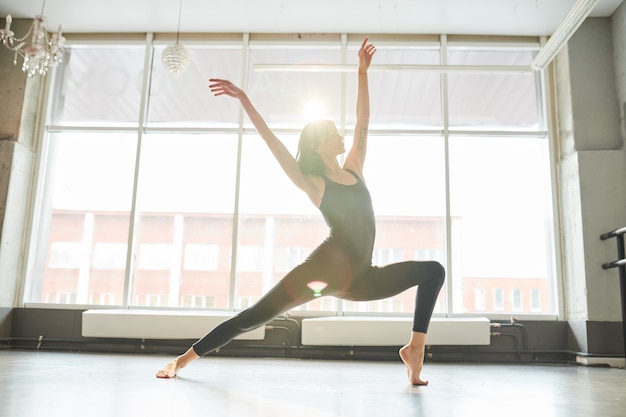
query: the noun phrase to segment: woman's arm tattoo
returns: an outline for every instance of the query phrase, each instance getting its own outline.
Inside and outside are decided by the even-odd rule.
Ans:
[[[365,143],[367,135],[367,130],[365,126],[361,126],[361,128],[358,137],[358,145],[357,143],[358,148],[357,149],[361,152],[363,152],[365,148]]]

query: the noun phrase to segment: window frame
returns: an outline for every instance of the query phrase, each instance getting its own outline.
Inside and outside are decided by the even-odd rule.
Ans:
[[[511,45],[537,51],[540,42],[533,38],[517,38],[497,39],[442,35],[434,37],[430,36],[395,35],[381,36],[380,46],[396,42],[402,43],[421,42],[422,47],[441,48],[442,57],[446,55],[446,48],[451,47],[457,48],[482,46],[486,48],[504,48]],[[125,43],[144,44],[146,49],[144,89],[148,83],[150,75],[149,63],[153,58],[153,46],[165,40],[158,34],[149,34],[143,39],[139,36],[132,36],[121,40],[107,35],[80,37],[68,36],[68,47],[75,45],[95,45]],[[265,42],[280,44],[292,41],[292,35],[258,35],[245,33],[240,37],[233,35],[199,35],[183,38],[182,41],[215,44],[222,42],[229,45],[241,43],[244,56],[258,41],[260,45]],[[548,141],[548,147],[552,148],[551,130],[549,124],[550,117],[546,92],[547,77],[543,72],[535,74],[538,100],[539,127],[538,131],[517,132],[518,135],[533,137],[545,137]],[[556,263],[553,267],[554,280],[551,284],[556,293],[553,297],[556,305],[554,314],[523,314],[525,319],[563,318],[563,307],[561,291],[561,271]],[[476,135],[495,134],[510,134],[510,132],[475,131],[469,132],[454,131],[446,125],[447,116],[444,109],[444,126],[443,131],[430,132],[416,131],[408,132],[414,134],[441,134],[447,139],[451,133]],[[347,48],[348,42],[354,43],[358,35],[342,34],[325,37],[321,35],[311,36],[311,43],[335,41],[339,38],[340,48]],[[91,127],[62,126],[50,124],[49,111],[45,112],[49,116],[40,122],[46,125],[39,128],[43,138],[47,132],[79,131],[83,129],[91,130]],[[445,316],[467,316],[466,314],[452,313],[453,300],[458,297],[452,285],[447,285],[447,304]],[[23,279],[22,295],[27,295],[32,267],[32,260],[28,259]],[[446,254],[451,252],[451,223],[448,200],[448,211],[446,215],[446,235],[447,239]],[[41,155],[45,155],[46,143],[44,138],[41,149],[38,174],[40,183],[45,171],[45,162]],[[250,129],[240,120],[240,126],[236,129],[224,127],[224,132],[232,133],[238,129],[240,136]],[[52,83],[48,83],[45,99],[47,103],[44,108],[49,110],[53,99],[51,95]],[[110,126],[98,130],[125,131],[134,131],[134,128],[126,126]],[[550,159],[550,168],[553,196],[556,191],[553,157]],[[31,229],[33,237],[37,231],[37,213],[35,209],[31,218]],[[137,130],[140,137],[142,129],[146,129],[147,120],[141,121],[145,116],[142,109],[139,116],[140,122]],[[237,264],[237,242],[234,238],[232,244],[232,266]],[[51,307],[50,304],[29,302],[22,299],[23,306]],[[508,318],[509,314],[479,314],[493,319]],[[560,251],[558,239],[552,238],[556,258]],[[238,303],[231,294],[230,309],[235,310]],[[123,307],[129,307],[130,295],[125,293]],[[446,59],[442,58],[441,70],[446,72]],[[245,58],[242,70],[242,79],[246,80]],[[447,270],[452,266],[449,255],[446,261]],[[32,253],[35,244],[31,238],[29,252]],[[35,192],[38,198],[42,191],[38,185]],[[445,90],[445,76],[442,76],[442,89]],[[145,91],[142,96],[142,104],[146,104]],[[554,224],[552,232],[556,234],[558,225]],[[198,128],[197,131],[212,131],[212,129]],[[337,314],[344,314],[340,304]],[[130,269],[127,265],[127,282],[129,279]],[[129,256],[132,250],[132,245],[128,245]],[[498,72],[507,70],[502,68],[497,68]],[[553,203],[553,218],[556,209]],[[381,135],[389,132],[379,131]],[[478,71],[484,71],[489,69],[482,68]],[[149,128],[156,131],[160,128]],[[464,71],[472,71],[467,67]],[[49,79],[53,79],[53,71]],[[372,131],[373,136],[378,132]],[[133,211],[131,217],[136,216]],[[520,71],[518,68],[511,71]],[[444,95],[444,108],[446,99]]]

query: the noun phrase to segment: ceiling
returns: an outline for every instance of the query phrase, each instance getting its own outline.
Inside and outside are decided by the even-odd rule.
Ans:
[[[383,33],[521,35],[550,35],[575,3],[574,0],[280,0],[182,0],[181,32],[242,33],[353,33],[370,34]],[[0,0],[0,17],[9,13],[15,18],[32,18],[43,10],[48,19],[48,28],[54,31],[62,23],[64,32],[176,32],[178,23],[179,0]],[[624,0],[600,0],[591,17],[610,17]]]

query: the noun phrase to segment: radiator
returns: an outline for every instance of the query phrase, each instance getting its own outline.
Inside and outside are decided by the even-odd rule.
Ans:
[[[82,336],[87,337],[148,339],[198,339],[218,325],[232,316],[230,312],[140,310],[117,309],[107,309],[97,310],[86,310],[82,314]],[[262,340],[265,336],[265,326],[259,328],[241,335],[236,339],[255,340]]]
[[[331,317],[302,319],[302,344],[314,346],[402,346],[408,342],[412,329],[412,317],[358,317],[343,316],[339,317]],[[489,345],[491,328],[489,319],[482,318],[432,318],[426,340],[426,345]]]
[[[95,309],[82,312],[82,336],[87,337],[145,339],[198,339],[218,325],[232,316],[231,312],[199,311],[174,311],[111,309]],[[412,329],[412,317],[333,316],[320,318],[306,318],[302,320],[302,344],[313,346],[400,346],[407,342]],[[488,345],[490,341],[490,321],[486,318],[432,318],[427,336],[426,343],[430,345]],[[265,325],[239,336],[237,339],[250,340],[262,340],[265,336]]]

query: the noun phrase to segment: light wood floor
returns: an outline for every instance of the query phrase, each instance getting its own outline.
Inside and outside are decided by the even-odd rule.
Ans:
[[[401,362],[369,362],[242,358],[201,358],[182,371],[177,379],[161,380],[154,377],[155,372],[174,357],[163,355],[136,355],[45,352],[0,350],[0,417],[62,416],[67,417],[109,416],[114,417],[174,416],[267,417],[367,417],[441,416],[486,417],[493,416],[568,417],[583,416],[622,417],[626,415],[626,369],[596,368],[571,365],[525,365],[426,363],[423,375],[431,384],[426,387],[412,387],[407,384],[405,368]]]

